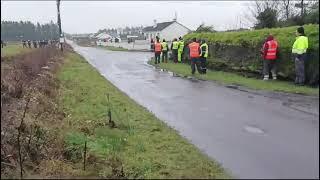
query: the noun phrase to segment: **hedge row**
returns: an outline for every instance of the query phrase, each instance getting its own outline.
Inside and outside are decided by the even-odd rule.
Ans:
[[[189,41],[195,37],[198,39],[206,39],[209,45],[209,59],[208,57],[209,68],[216,69],[218,65],[227,67],[228,69],[243,70],[254,73],[261,72],[262,68],[262,60],[259,51],[264,41],[269,34],[272,34],[278,42],[280,51],[278,61],[278,71],[280,76],[284,78],[293,80],[295,75],[294,68],[294,63],[291,57],[291,49],[295,39],[295,32],[298,26],[293,26],[291,27],[243,31],[239,32],[228,32],[206,33],[191,33],[184,36],[184,40]],[[319,84],[319,25],[304,25],[305,32],[309,40],[308,59],[306,66],[307,83],[312,84]]]

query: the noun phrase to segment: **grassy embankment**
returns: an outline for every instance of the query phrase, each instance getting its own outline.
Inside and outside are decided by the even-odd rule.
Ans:
[[[94,164],[96,164],[92,172],[91,176],[95,176],[98,174],[102,177],[151,178],[226,178],[230,177],[219,165],[211,160],[183,138],[175,131],[167,126],[144,108],[140,106],[127,96],[120,91],[103,77],[81,57],[75,53],[70,53],[58,75],[61,85],[61,101],[60,105],[64,110],[67,115],[65,123],[69,124],[68,129],[62,130],[65,137],[66,146],[79,163],[82,164],[81,155],[85,140],[87,142],[88,152],[88,156],[95,159]],[[117,127],[113,128],[108,126],[108,109],[110,109],[112,118]],[[107,95],[109,95],[110,99],[108,102]]]
[[[184,36],[184,40],[190,40],[194,37],[200,39],[206,39],[208,43],[221,43],[233,45],[247,45],[247,47],[254,47],[261,44],[267,36],[271,33],[275,38],[279,42],[280,48],[288,48],[291,50],[292,45],[295,40],[295,32],[298,26],[293,26],[291,27],[279,28],[263,29],[250,31],[230,32],[205,33],[191,33]],[[319,49],[319,25],[313,25],[304,25],[305,31],[307,36],[309,40],[309,48],[314,48]]]
[[[23,48],[21,44],[15,43],[10,43],[8,44],[2,48],[1,49],[1,57],[13,57],[13,56],[29,52],[33,49],[31,48],[32,49],[28,48]]]
[[[319,88],[314,88],[306,86],[297,86],[290,82],[283,81],[277,80],[275,81],[271,80],[267,81],[263,81],[260,79],[252,78],[248,78],[234,73],[226,72],[221,71],[207,70],[207,74],[203,75],[197,73],[193,76],[200,79],[216,81],[223,84],[234,84],[243,86],[247,87],[251,89],[261,90],[274,91],[278,91],[291,93],[295,93],[311,95],[315,95],[319,96]],[[167,63],[162,63],[158,65],[160,68],[168,70],[174,72],[183,76],[191,76],[191,70],[190,65],[184,64],[175,64],[170,61]],[[152,60],[148,62],[154,66],[154,61]]]

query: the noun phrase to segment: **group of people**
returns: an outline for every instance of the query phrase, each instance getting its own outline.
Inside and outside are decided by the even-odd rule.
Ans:
[[[174,63],[182,62],[185,49],[189,51],[188,53],[191,65],[191,73],[194,74],[196,70],[201,74],[206,74],[206,63],[208,55],[208,45],[204,39],[200,40],[193,38],[191,42],[186,46],[181,36],[178,41],[176,37],[172,42],[170,49],[172,53],[172,58]],[[296,31],[296,39],[294,43],[292,48],[292,52],[293,58],[295,62],[295,71],[296,73],[295,84],[299,85],[303,85],[305,81],[305,63],[307,55],[306,53],[308,48],[308,39],[305,34],[303,27],[298,27]],[[270,34],[266,39],[260,52],[263,59],[263,80],[268,80],[270,75],[274,81],[277,79],[276,65],[277,63],[279,47],[278,43],[274,37]],[[169,48],[168,44],[164,38],[160,43],[160,38],[156,37],[156,41],[153,45],[155,56],[155,64],[160,63],[160,57],[162,53],[162,62],[167,63],[168,59],[168,54]]]
[[[189,50],[189,59],[191,60],[191,64],[192,74],[194,74],[196,69],[201,74],[205,74],[206,72],[206,62],[208,55],[208,47],[207,43],[203,40],[198,41],[194,38],[192,42],[188,44],[187,48],[185,46],[185,43],[181,36],[180,38],[179,36],[179,41],[177,38],[173,39],[170,49],[172,53],[172,58],[174,63],[181,63],[183,59],[184,51],[187,49]],[[160,58],[161,58],[163,63],[167,63],[168,62],[168,58],[169,46],[165,39],[164,39],[160,43],[160,38],[156,37],[156,41],[153,45],[153,49],[155,54],[155,64],[156,64],[160,63]]]
[[[53,45],[57,42],[59,41],[53,40],[38,40],[40,41],[32,40],[34,41],[29,40],[25,41],[27,40],[22,40],[22,44],[23,48],[32,48],[32,44],[34,48],[38,48],[38,47],[42,48],[47,46],[49,45]]]
[[[308,39],[305,34],[304,29],[303,27],[298,27],[296,31],[296,39],[292,47],[292,52],[293,58],[295,62],[295,74],[296,72],[295,84],[300,85],[304,85],[305,79],[305,63],[307,55],[308,43]],[[272,79],[276,80],[277,78],[276,65],[278,57],[279,47],[278,43],[274,38],[272,35],[269,35],[266,40],[261,50],[261,54],[263,59],[263,80],[267,80],[269,79],[270,71],[271,73]]]
[[[191,73],[194,75],[196,67],[199,74],[206,74],[206,63],[209,51],[208,46],[204,39],[197,41],[197,39],[195,38],[193,38],[191,44],[190,42],[188,46],[189,52],[189,58],[191,62]]]

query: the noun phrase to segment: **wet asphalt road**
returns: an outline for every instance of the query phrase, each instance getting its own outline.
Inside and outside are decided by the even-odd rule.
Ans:
[[[147,60],[153,54],[138,52],[114,52],[93,48],[73,45],[76,51],[85,57],[102,75],[137,102],[151,111],[159,118],[178,131],[203,151],[219,162],[237,178],[319,178],[319,119],[318,115],[306,113],[289,108],[280,100],[224,87],[211,82],[191,80],[173,76],[172,73],[160,71],[147,64]]]

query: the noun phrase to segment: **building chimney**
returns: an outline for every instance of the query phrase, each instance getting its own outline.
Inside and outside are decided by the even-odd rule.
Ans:
[[[177,12],[175,12],[175,15],[173,21],[177,21]]]
[[[155,28],[157,26],[157,22],[158,21],[154,20],[154,23],[153,27]]]

